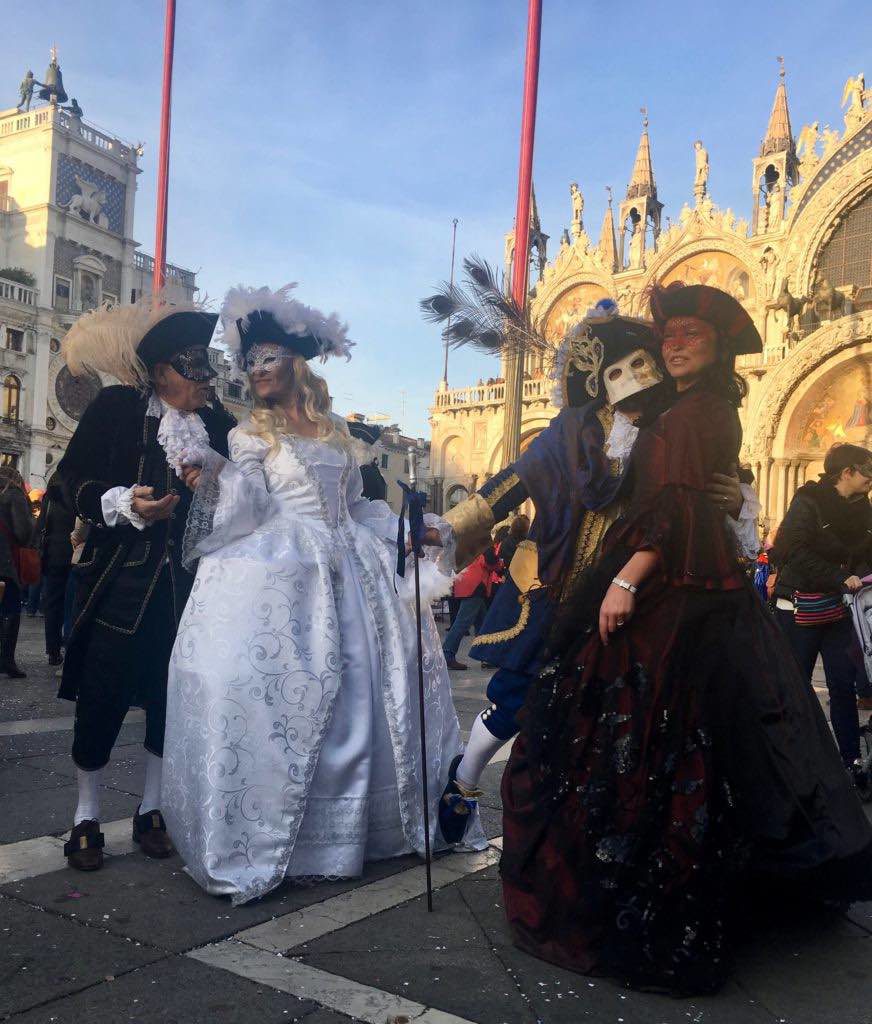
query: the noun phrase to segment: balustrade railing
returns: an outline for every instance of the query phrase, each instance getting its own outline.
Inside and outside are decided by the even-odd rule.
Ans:
[[[54,122],[59,128],[76,133],[87,143],[98,149],[115,154],[126,160],[135,160],[137,154],[134,148],[121,140],[73,116],[67,111],[54,106],[44,106],[25,112],[14,112],[0,119],[0,137],[8,136]]]
[[[192,289],[196,287],[196,276],[193,271],[187,270],[168,263],[165,267],[166,278],[175,280],[181,284]],[[136,251],[134,255],[134,267],[146,274],[150,275],[154,273],[155,260],[150,254]]]
[[[36,307],[37,290],[35,288],[13,281],[4,278],[0,278],[0,300],[10,301],[19,304],[27,306]]]
[[[436,392],[434,407],[439,410],[477,406],[498,405],[505,403],[505,381],[499,381],[491,383]],[[550,398],[552,383],[547,377],[525,379],[523,383],[523,399],[528,402]]]

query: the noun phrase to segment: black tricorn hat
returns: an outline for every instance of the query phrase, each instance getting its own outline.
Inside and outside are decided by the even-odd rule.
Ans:
[[[665,287],[654,287],[650,297],[651,313],[660,332],[670,318],[678,316],[691,316],[704,320],[717,328],[728,343],[733,354],[738,355],[760,353],[763,349],[762,339],[751,317],[738,300],[720,289],[705,285],[684,285],[680,282],[675,282]]]
[[[257,309],[251,311],[246,318],[236,319],[236,325],[241,341],[241,352],[244,357],[254,344],[278,344],[299,354],[308,360],[321,353],[321,345],[312,333],[297,334],[287,332],[280,324],[272,312]]]
[[[201,311],[191,311],[187,310],[172,313],[163,318],[146,333],[137,346],[137,354],[144,365],[149,368],[158,363],[167,363],[180,352],[195,347],[208,347],[217,323],[218,315]]]

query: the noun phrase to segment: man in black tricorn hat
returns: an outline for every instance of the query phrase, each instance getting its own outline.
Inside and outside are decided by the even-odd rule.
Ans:
[[[227,433],[236,421],[217,403],[210,404],[214,374],[207,351],[217,318],[193,306],[137,304],[92,311],[74,323],[63,344],[67,365],[74,374],[91,371],[110,375],[123,383],[103,389],[84,414],[58,469],[78,514],[90,527],[81,561],[74,568],[77,584],[74,624],[67,651],[59,697],[77,701],[72,756],[78,771],[78,802],[72,832],[64,851],[72,868],[94,871],[102,865],[103,836],[99,826],[101,778],[129,706],[145,708],[146,778],[141,802],[133,821],[133,838],[148,857],[165,857],[174,852],[160,810],[160,788],[166,707],[167,670],[178,622],[194,579],[181,563],[181,547],[192,496],[180,478],[183,453],[207,446],[227,456]]]

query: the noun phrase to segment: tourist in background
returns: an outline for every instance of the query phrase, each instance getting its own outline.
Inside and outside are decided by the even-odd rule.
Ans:
[[[15,657],[22,607],[22,581],[20,575],[19,549],[30,544],[34,528],[34,522],[28,497],[20,474],[12,466],[2,466],[0,470],[0,580],[3,584],[3,595],[0,601],[0,672],[11,678],[25,678],[27,674],[18,668]]]
[[[67,586],[70,575],[73,549],[71,539],[76,517],[66,500],[61,478],[56,471],[49,479],[36,528],[36,545],[41,557],[43,589],[43,604],[46,651],[49,665],[58,666],[63,662],[61,651],[64,638],[65,601]]]
[[[500,558],[492,544],[455,578],[453,588],[453,596],[458,601],[456,616],[444,639],[442,647],[449,670],[465,671],[468,666],[458,661],[457,656],[462,640],[478,621],[485,611],[492,592],[494,581],[494,574],[500,563]]]
[[[519,514],[512,520],[506,537],[501,543],[498,549],[499,556],[507,572],[519,544],[528,537],[530,526],[530,518],[524,514]]]
[[[22,596],[25,610],[28,616],[32,618],[42,611],[43,579],[41,573],[38,579],[22,587]],[[28,489],[27,484],[23,483],[23,488],[28,498],[32,517],[38,532],[38,523],[42,513],[42,508],[45,491],[37,488]]]
[[[806,483],[796,493],[779,528],[771,557],[779,572],[775,590],[777,617],[804,675],[810,682],[818,656],[822,658],[830,703],[831,722],[844,763],[859,774],[860,736],[855,686],[857,667],[850,654],[855,641],[852,621],[843,598],[861,588],[860,577],[872,570],[872,508],[867,497],[872,486],[872,454],[865,448],[850,444],[834,445],[826,454],[820,480]]]

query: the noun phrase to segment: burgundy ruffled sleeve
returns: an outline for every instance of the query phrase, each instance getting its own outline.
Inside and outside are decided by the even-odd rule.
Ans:
[[[733,537],[729,532],[723,511],[718,509],[704,490],[713,472],[730,472],[736,461],[741,434],[736,411],[721,398],[702,392],[685,395],[650,427],[642,430],[633,453],[634,486],[632,503],[624,520],[612,533],[608,547],[620,545],[631,550],[652,550],[657,553],[661,577],[672,585],[708,589],[736,589],[744,584]]]

